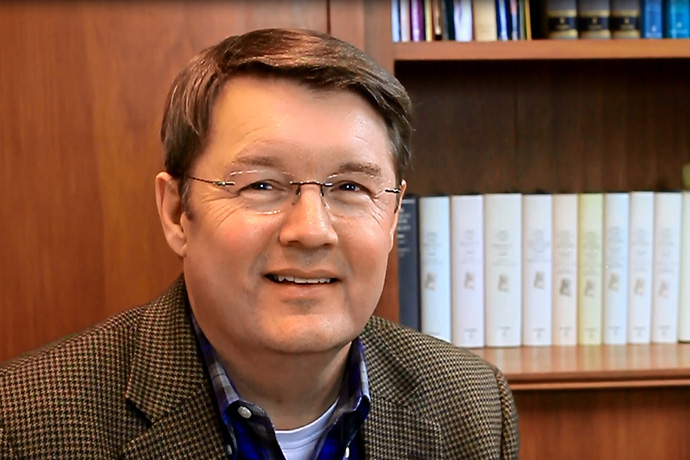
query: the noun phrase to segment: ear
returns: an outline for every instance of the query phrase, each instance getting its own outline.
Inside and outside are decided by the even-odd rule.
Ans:
[[[183,214],[181,197],[179,193],[177,180],[166,172],[161,172],[156,176],[155,183],[156,203],[164,234],[167,241],[172,250],[179,256],[184,258],[186,254],[186,235],[185,230],[182,224]]]
[[[407,185],[405,180],[401,180],[400,191],[397,197],[397,206],[394,213],[393,218],[392,226],[390,232],[390,247],[389,251],[393,249],[397,230],[397,226],[401,208],[402,200],[404,197]]]

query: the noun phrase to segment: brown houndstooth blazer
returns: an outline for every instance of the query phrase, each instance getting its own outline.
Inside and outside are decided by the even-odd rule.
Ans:
[[[0,369],[0,459],[197,459],[228,458],[223,439],[223,429],[186,310],[188,303],[184,282],[181,278],[156,301],[118,315],[81,334],[5,363]],[[467,351],[403,328],[379,318],[372,318],[362,335],[370,382],[372,409],[362,431],[368,459],[517,459],[518,438],[516,409],[506,381],[498,370]]]

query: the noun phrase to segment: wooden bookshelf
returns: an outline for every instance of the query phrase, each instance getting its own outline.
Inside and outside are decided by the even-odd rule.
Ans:
[[[420,195],[502,192],[566,192],[682,189],[681,169],[690,159],[690,40],[656,40],[469,42],[392,43],[390,3],[355,0],[352,14],[345,9],[331,19],[331,26],[365,19],[364,31],[356,42],[399,78],[413,99],[416,131],[413,141],[413,169],[408,175],[408,191]],[[659,345],[490,348],[472,350],[504,371],[514,393],[520,419],[521,459],[690,459],[690,344]],[[393,254],[384,296],[377,312],[397,320],[397,258]]]
[[[395,62],[412,61],[462,61],[485,60],[493,61],[500,60],[596,60],[605,59],[609,60],[628,59],[679,59],[690,58],[690,39],[674,39],[652,40],[637,39],[639,40],[539,40],[480,42],[463,42],[447,41],[394,43],[393,48],[393,58]]]

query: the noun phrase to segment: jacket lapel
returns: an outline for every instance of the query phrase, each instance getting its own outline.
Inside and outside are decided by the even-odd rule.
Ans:
[[[401,363],[399,350],[394,350],[397,345],[375,329],[386,326],[380,319],[373,317],[361,335],[364,349],[371,396],[371,411],[363,427],[363,437],[367,459],[377,460],[390,459],[444,459],[441,427],[434,421],[421,416],[424,411],[418,406],[424,403],[424,395],[420,395],[420,376]]]
[[[214,403],[213,391],[206,375],[187,310],[187,297],[184,281],[181,277],[170,289],[154,302],[142,309],[137,338],[134,349],[126,397],[148,420],[150,428],[130,442],[123,453],[123,458],[220,458],[224,450],[222,427]]]

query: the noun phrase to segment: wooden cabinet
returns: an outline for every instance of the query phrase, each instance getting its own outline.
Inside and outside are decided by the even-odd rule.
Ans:
[[[413,145],[413,170],[408,173],[408,191],[418,194],[457,194],[513,191],[527,193],[537,191],[564,192],[682,189],[681,167],[690,161],[690,40],[537,41],[478,43],[435,42],[429,43],[391,43],[389,2],[364,1],[365,27],[361,40],[363,47],[399,78],[409,91],[414,104],[416,129]],[[690,344],[672,345],[481,349],[475,351],[504,371],[512,387],[519,410],[522,442],[521,459],[690,459]],[[393,255],[384,298],[378,312],[387,317],[397,319],[397,259]]]

